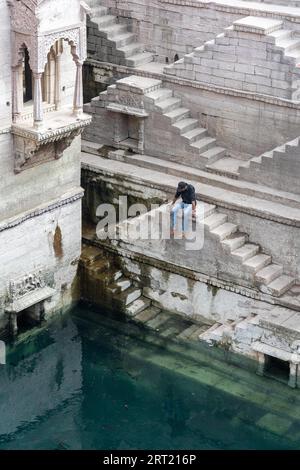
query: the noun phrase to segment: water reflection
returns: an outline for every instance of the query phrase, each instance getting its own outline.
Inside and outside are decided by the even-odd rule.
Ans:
[[[299,429],[299,400],[297,392],[289,390],[280,384],[275,387],[272,382],[244,374],[231,376],[227,373],[225,364],[223,373],[214,368],[213,362],[203,364],[170,352],[155,345],[143,330],[132,329],[131,325],[102,319],[100,315],[84,309],[77,309],[73,314],[58,319],[41,331],[12,347],[9,353],[7,366],[0,367],[0,449],[160,449],[260,449],[299,448],[299,440],[294,429]],[[281,393],[286,395],[284,402]]]

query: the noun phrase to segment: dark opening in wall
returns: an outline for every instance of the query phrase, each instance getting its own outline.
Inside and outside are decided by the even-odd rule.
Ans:
[[[179,60],[179,55],[177,54],[175,54],[174,58],[174,62],[175,62]]]
[[[270,356],[266,355],[265,375],[273,378],[282,382],[287,383],[289,379],[290,370],[290,366],[289,362],[281,360],[277,358]]]
[[[33,99],[32,78],[32,73],[29,62],[29,55],[28,50],[29,49],[25,48],[24,53],[24,62],[23,83],[23,91],[24,103],[25,103],[32,100]]]
[[[169,63],[169,58],[167,56],[165,59],[165,63],[169,64],[167,63]]]
[[[17,325],[18,333],[21,333],[31,329],[36,326],[40,324],[43,319],[44,315],[44,307],[43,303],[38,304],[26,309],[18,314],[17,319]]]

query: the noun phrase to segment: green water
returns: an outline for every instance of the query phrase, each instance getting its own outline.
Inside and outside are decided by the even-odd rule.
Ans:
[[[39,330],[30,332],[9,348],[6,366],[0,366],[0,449],[231,449],[296,449],[300,447],[300,391],[290,390],[284,385],[265,378],[261,378],[232,366],[227,365],[200,355],[195,362],[192,351],[185,352],[181,347],[170,350],[145,331],[127,323],[106,319],[97,313],[79,307],[70,314],[59,318]]]

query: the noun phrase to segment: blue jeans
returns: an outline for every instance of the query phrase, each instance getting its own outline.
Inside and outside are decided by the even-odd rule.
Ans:
[[[192,204],[188,204],[181,202],[177,202],[171,211],[171,228],[174,230],[176,227],[177,218],[177,214],[180,209],[182,209],[184,214],[183,219],[183,230],[184,232],[188,230],[191,220]]]

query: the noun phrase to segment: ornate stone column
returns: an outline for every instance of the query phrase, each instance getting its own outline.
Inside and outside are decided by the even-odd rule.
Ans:
[[[142,154],[144,154],[145,140],[145,120],[146,119],[142,118],[140,119],[139,120],[138,139],[138,151]]]
[[[82,114],[83,108],[83,84],[82,69],[83,63],[79,61],[76,61],[76,74],[75,89],[74,96],[73,113],[75,116],[79,116]]]
[[[120,143],[121,139],[121,120],[122,118],[120,113],[114,113],[114,143],[116,144]]]
[[[22,84],[23,74],[22,66],[18,64],[18,66],[12,68],[13,76],[13,102],[12,106],[13,118],[13,122],[16,122],[18,118],[21,114],[23,109],[23,88]]]
[[[63,48],[62,44],[62,40],[59,40],[56,47],[55,65],[56,63],[55,72],[55,104],[56,110],[59,110],[61,106],[61,64]]]
[[[43,111],[42,90],[41,81],[42,77],[42,73],[34,73],[34,122],[34,126],[37,128],[41,127],[43,123]]]

